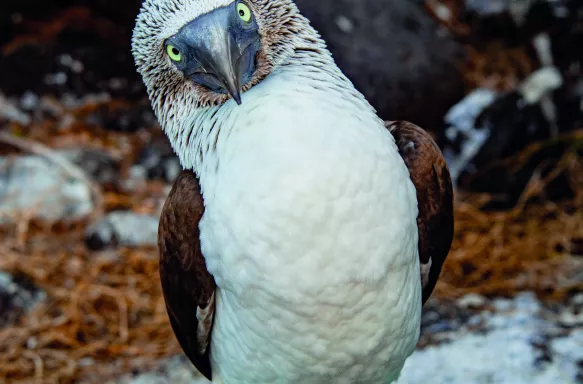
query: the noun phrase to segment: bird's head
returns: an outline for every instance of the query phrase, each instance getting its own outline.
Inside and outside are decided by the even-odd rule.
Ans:
[[[292,0],[145,0],[137,20],[132,39],[132,50],[136,64],[146,86],[155,111],[159,117],[164,119],[173,117],[172,104],[179,104],[190,108],[205,107],[224,103],[231,99],[241,105],[241,94],[261,81],[276,67],[285,62],[293,51],[299,23],[304,22]]]

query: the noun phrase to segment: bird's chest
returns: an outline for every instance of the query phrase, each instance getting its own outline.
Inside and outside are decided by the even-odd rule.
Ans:
[[[231,137],[233,145],[220,147],[220,163],[212,183],[202,179],[206,210],[200,225],[202,252],[219,288],[211,351],[214,367],[227,383],[231,378],[244,378],[243,382],[267,383],[290,382],[340,383],[339,377],[371,379],[363,382],[378,383],[398,371],[416,343],[419,328],[420,292],[416,218],[417,213],[415,193],[404,165],[388,136],[367,137],[365,133],[336,124],[332,133],[282,115],[280,121],[293,121],[293,129],[265,130],[248,128],[240,138]]]
[[[255,138],[252,129],[245,131],[245,136],[234,141],[238,146],[225,148],[212,186],[203,184],[206,210],[200,225],[202,249],[209,269],[220,287],[240,292],[256,287],[278,291],[280,295],[316,295],[325,287],[354,279],[376,281],[386,276],[388,270],[416,262],[417,223],[416,197],[406,169],[397,152],[389,145],[375,146],[374,139],[348,129],[345,135],[310,131],[308,127],[273,132],[260,131]]]

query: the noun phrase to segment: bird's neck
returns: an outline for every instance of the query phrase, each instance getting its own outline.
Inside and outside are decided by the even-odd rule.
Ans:
[[[258,109],[264,110],[265,115],[276,109],[295,108],[294,114],[311,114],[314,107],[326,108],[326,104],[342,103],[361,114],[370,115],[371,119],[376,119],[376,112],[339,69],[322,41],[311,36],[300,36],[294,45],[294,50],[290,53],[286,62],[280,65],[264,80],[241,96],[243,103],[239,107],[232,99],[221,105],[191,110],[185,119],[176,119],[181,122],[180,126],[167,126],[166,131],[183,167],[194,170],[201,180],[201,185],[205,185],[205,178],[216,173],[221,164],[221,157],[226,155],[224,151],[220,154],[220,147],[230,140],[233,132],[237,130],[245,130],[252,125],[262,124],[264,121],[252,120],[263,113],[257,113]],[[315,102],[307,108],[305,104],[299,108],[289,103],[293,99],[302,99],[309,96]]]

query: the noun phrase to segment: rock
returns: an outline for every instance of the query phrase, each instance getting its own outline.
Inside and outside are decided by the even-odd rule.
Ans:
[[[527,16],[532,7],[537,3],[542,3],[544,0],[514,0],[510,2],[503,0],[465,0],[465,8],[468,13],[483,17],[490,17],[507,14],[511,17],[518,26],[522,26],[526,21]]]
[[[537,300],[534,294],[524,293],[513,299],[498,299],[493,313],[481,312],[482,321],[478,328],[463,326],[458,327],[447,339],[447,343],[417,349],[407,361],[397,384],[413,384],[431,382],[455,384],[474,383],[478,384],[497,383],[528,384],[546,384],[550,383],[573,384],[580,382],[580,362],[583,358],[583,325],[568,331],[561,331],[555,321],[554,315]],[[545,358],[541,359],[541,354],[547,354]]]
[[[572,297],[571,301],[575,306],[581,306],[583,307],[583,293],[579,293]],[[583,308],[580,309],[582,309],[583,311]]]
[[[555,105],[548,97],[563,86],[564,78],[556,67],[544,67],[530,74],[515,90],[500,94],[484,89],[476,89],[451,109],[446,116],[447,128],[440,144],[451,171],[452,178],[458,186],[478,192],[497,194],[501,204],[512,206],[542,161],[535,156],[528,159],[533,164],[526,164],[521,168],[512,168],[505,165],[492,166],[492,164],[515,155],[535,141],[546,140],[557,136],[558,132]],[[540,154],[543,160],[548,160],[548,154]],[[562,193],[563,197],[569,187],[565,187]],[[554,190],[561,195],[558,185]],[[569,130],[562,126],[562,131]]]
[[[475,328],[481,324],[480,312],[460,305],[454,302],[447,302],[435,300],[431,300],[423,307],[421,322],[421,335],[419,343],[420,346],[425,346],[443,342],[449,339],[462,329]]]
[[[5,121],[18,123],[22,125],[28,125],[31,121],[31,117],[26,113],[19,108],[18,103],[5,97],[1,92],[0,95],[0,121]]]
[[[487,300],[484,296],[477,294],[469,294],[465,296],[458,300],[457,305],[458,305],[463,308],[479,308],[485,306],[487,302]]]
[[[562,75],[555,67],[546,67],[534,72],[514,91],[500,95],[485,89],[477,89],[471,93],[447,113],[446,120],[449,126],[446,130],[447,143],[445,149],[453,169],[454,178],[458,177],[463,171],[474,172],[489,164],[493,159],[497,160],[514,154],[534,140],[550,137],[552,132],[551,123],[546,117],[540,103],[544,96],[558,89],[563,83]],[[453,153],[457,153],[455,160],[451,159]]]
[[[199,374],[185,356],[182,356],[171,358],[161,363],[160,367],[156,370],[157,371],[139,374],[131,377],[125,377],[113,382],[106,384],[164,384],[168,383],[181,384],[210,384],[209,381]]]
[[[30,91],[26,91],[22,96],[20,101],[20,105],[22,109],[28,111],[32,111],[36,109],[40,104],[40,98],[34,93]]]
[[[88,123],[104,127],[109,130],[123,132],[135,132],[142,128],[157,126],[158,125],[150,106],[144,102],[133,105],[122,104],[118,105],[112,104],[104,104],[99,106],[87,119]]]
[[[521,0],[511,1],[465,0],[466,19],[472,30],[470,39],[477,48],[491,44],[506,47],[518,47],[528,52],[536,69],[515,89],[496,95],[495,100],[485,106],[475,97],[465,99],[451,110],[450,114],[464,108],[469,111],[476,124],[468,129],[448,120],[445,138],[440,143],[451,167],[452,175],[460,188],[495,195],[498,201],[494,208],[501,209],[513,206],[535,171],[545,174],[551,170],[544,164],[555,164],[567,149],[558,145],[539,151],[522,167],[513,172],[505,164],[493,167],[492,163],[515,155],[532,142],[548,140],[581,127],[583,120],[583,58],[580,54],[583,36],[580,26],[583,21],[583,2],[576,0]],[[571,195],[572,191],[565,177],[559,177],[545,187],[544,196],[550,200],[558,200]],[[473,102],[480,111],[468,107],[469,102]]]
[[[442,130],[442,119],[448,109],[463,97],[464,91],[463,79],[458,65],[463,59],[465,52],[460,44],[425,11],[425,0],[296,0],[299,9],[322,35],[340,68],[366,97],[377,110],[382,118],[394,120],[401,119],[409,120],[430,131]]]
[[[93,211],[93,205],[90,187],[83,181],[71,178],[57,166],[44,158],[36,156],[15,156],[11,157],[0,157],[0,223],[6,223],[13,222],[23,216],[38,218],[47,221],[72,220],[81,219]]]
[[[114,184],[119,181],[120,173],[120,168],[118,163],[108,152],[92,149],[74,149],[70,150],[60,151],[65,157],[85,171],[97,184]]]
[[[134,165],[129,168],[127,177],[120,180],[119,186],[125,191],[135,191],[144,190],[147,184],[148,174],[147,170],[143,166],[139,165]]]
[[[562,337],[558,338],[553,341],[553,350],[558,353],[564,356],[569,356],[580,361],[583,360],[583,328],[574,331],[567,337]]]
[[[13,276],[1,271],[0,272],[0,328],[10,325],[17,321],[24,314],[32,309],[38,304],[46,299],[46,293],[33,285],[30,280],[23,276]]]
[[[465,0],[465,19],[472,28],[474,36],[490,39],[497,38],[503,38],[517,43],[530,38],[541,30],[555,28],[570,22],[576,16],[580,1],[575,0]]]
[[[482,88],[478,88],[470,93],[463,99],[449,110],[445,117],[445,121],[448,126],[445,131],[445,137],[447,141],[443,152],[449,167],[452,180],[455,184],[463,171],[467,168],[471,161],[479,152],[490,135],[489,131],[481,127],[476,126],[476,121],[483,111],[497,99],[497,93],[491,90]]]
[[[565,311],[559,315],[559,322],[562,326],[571,328],[572,327],[579,326],[583,326],[583,312],[577,313],[576,313],[569,311]]]
[[[146,147],[143,150],[138,157],[137,163],[136,165],[144,169],[149,179],[160,179],[172,183],[176,180],[182,169],[178,158],[175,154],[169,142],[166,137],[159,137],[161,138],[156,138]]]
[[[85,241],[88,248],[92,250],[102,250],[109,247],[122,245],[130,247],[145,246],[155,246],[157,243],[158,218],[152,216],[123,211],[117,211],[109,214],[100,221],[88,228],[85,237]]]

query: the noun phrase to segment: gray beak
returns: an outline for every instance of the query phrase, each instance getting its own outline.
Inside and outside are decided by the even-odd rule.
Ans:
[[[255,57],[259,49],[259,35],[257,26],[254,21],[250,23],[244,23],[238,16],[236,12],[235,3],[232,5],[220,8],[199,17],[182,28],[179,33],[169,40],[168,43],[178,46],[184,56],[183,62],[176,64],[191,80],[216,92],[229,94],[239,105],[242,103],[241,96],[243,85],[250,81],[255,71]]]
[[[240,77],[237,66],[237,62],[241,55],[238,49],[237,45],[229,31],[228,19],[220,16],[226,16],[221,12],[214,12],[207,15],[206,19],[200,19],[198,25],[193,25],[198,29],[192,32],[198,32],[202,35],[197,48],[199,62],[207,73],[214,74],[223,87],[233,98],[240,106],[241,102],[241,90]]]

